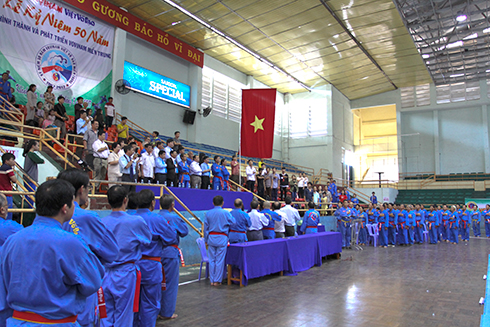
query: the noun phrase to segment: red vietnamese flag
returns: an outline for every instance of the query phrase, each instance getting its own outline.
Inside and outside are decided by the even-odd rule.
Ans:
[[[241,132],[241,155],[250,157],[261,158],[271,158],[273,151],[275,109],[276,89],[244,89],[242,92],[242,109]]]

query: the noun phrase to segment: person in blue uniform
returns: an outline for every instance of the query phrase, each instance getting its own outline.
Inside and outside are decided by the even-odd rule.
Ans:
[[[350,199],[355,205],[358,204],[359,204],[359,200],[356,195],[355,192],[352,196],[352,198]]]
[[[380,205],[378,219],[379,241],[380,246],[384,248],[387,248],[388,244],[388,237],[389,217],[388,206],[386,203],[382,205]]]
[[[221,168],[222,172],[223,180],[223,190],[227,191],[230,189],[229,185],[229,181],[230,173],[227,168],[227,166],[226,168],[227,162],[225,158],[223,158],[220,163]]]
[[[136,314],[134,326],[146,327],[147,326],[154,326],[161,308],[161,295],[163,278],[161,258],[164,248],[177,242],[177,235],[175,229],[171,226],[167,220],[163,219],[161,215],[153,212],[156,203],[154,192],[148,189],[144,189],[139,192],[138,199],[138,208],[136,215],[143,218],[150,230],[152,237],[151,244],[141,246],[142,256],[137,264],[141,271],[141,286],[139,302],[139,312]]]
[[[3,245],[8,237],[23,229],[23,226],[15,221],[7,219],[8,213],[8,207],[9,205],[6,196],[0,192],[0,249]]]
[[[414,244],[414,240],[415,220],[415,215],[413,205],[408,205],[407,208],[407,225],[408,239],[408,243],[409,245],[413,245]]]
[[[400,204],[396,214],[397,216],[397,231],[398,229],[397,238],[398,244],[403,245],[401,246],[408,245],[408,235],[407,220],[407,216],[408,214],[403,204]]]
[[[208,247],[208,253],[210,274],[209,272],[211,285],[216,286],[220,285],[222,281],[225,261],[226,251],[228,240],[229,228],[235,221],[232,215],[221,207],[224,201],[222,196],[215,196],[213,199],[214,208],[206,213],[204,220],[204,240]]]
[[[138,208],[138,201],[139,201],[137,192],[130,192],[127,197],[128,197],[128,202],[126,208],[126,212],[130,215],[136,215],[136,212]]]
[[[484,219],[485,230],[485,234],[487,238],[490,238],[490,205],[488,204],[487,204],[484,211],[482,211],[481,216],[482,219]]]
[[[461,239],[464,241],[469,241],[470,234],[471,216],[472,211],[468,210],[466,205],[463,205],[461,215],[459,215],[460,219],[460,227]]]
[[[72,168],[58,173],[57,178],[68,182],[74,187],[75,191],[74,205],[75,205],[74,213],[69,222],[65,222],[62,227],[65,230],[81,237],[91,250],[99,259],[102,264],[112,263],[116,259],[119,249],[117,242],[112,232],[104,225],[96,212],[82,209],[81,206],[88,204],[89,198],[88,198],[90,187],[88,174],[81,170]],[[96,311],[98,303],[98,294],[94,293],[91,297],[88,298],[83,312],[79,314],[77,320],[80,326],[94,326],[97,322],[97,318]]]
[[[481,222],[481,214],[480,210],[476,204],[471,214],[472,227],[473,231],[475,237],[480,237],[481,235],[480,220]]]
[[[399,211],[394,208],[393,204],[389,203],[388,206],[388,217],[389,221],[388,232],[388,245],[394,247],[396,244],[396,230],[397,224],[398,212]]]
[[[223,179],[222,168],[220,164],[220,157],[216,155],[214,158],[214,162],[211,168],[211,169],[213,176],[213,180],[212,184],[213,186],[213,190],[222,190],[223,188]]]
[[[458,244],[459,242],[459,237],[458,233],[459,227],[459,223],[460,219],[457,210],[456,206],[453,205],[450,212],[448,216],[448,225],[449,241],[453,244]]]
[[[414,209],[415,221],[415,227],[414,232],[415,242],[418,243],[422,244],[424,240],[423,237],[424,227],[423,225],[425,221],[424,213],[420,206],[420,204],[416,204],[415,211]]]
[[[437,244],[438,242],[437,232],[438,228],[438,213],[436,209],[435,205],[430,205],[430,210],[427,214],[426,222],[427,226],[427,229],[429,234],[430,244]]]
[[[280,222],[282,219],[280,215],[276,212],[270,210],[271,205],[269,201],[265,201],[263,204],[263,208],[265,208],[260,212],[266,217],[268,221],[267,225],[263,227],[262,231],[263,235],[263,239],[274,239],[275,237],[275,230],[274,232],[275,225],[275,221]]]
[[[458,215],[460,219],[460,224],[461,222],[462,215],[464,211],[465,210],[463,210],[461,205],[457,204],[456,207],[456,212]],[[463,233],[461,223],[458,227],[458,231],[459,235],[461,235],[462,237]]]
[[[367,212],[364,211],[363,207],[359,206],[358,217],[359,221],[360,219],[359,226],[359,232],[358,241],[359,245],[366,245],[367,241],[367,230],[366,226],[368,223],[368,216]]]
[[[348,201],[344,200],[341,207],[335,211],[334,215],[336,216],[339,230],[341,234],[342,240],[342,248],[350,248],[351,234],[350,226],[351,222],[351,218],[352,210],[348,206]]]
[[[23,326],[28,327],[49,325],[54,326],[74,327],[80,325],[76,322],[78,314],[83,311],[86,300],[100,288],[104,273],[104,269],[97,257],[79,237],[62,229],[62,225],[71,219],[75,208],[74,201],[74,187],[66,181],[55,179],[41,184],[35,193],[36,211],[37,215],[32,225],[9,237],[2,248],[0,255],[0,273],[2,277],[2,285],[0,293],[0,311],[12,310],[12,317],[7,320],[7,326]]]
[[[310,201],[308,205],[309,210],[305,212],[302,225],[300,227],[300,231],[304,234],[308,234],[317,233],[318,231],[318,227],[320,215],[317,210],[313,209],[315,208],[315,204],[314,203]]]
[[[159,214],[175,229],[177,236],[174,243],[164,248],[162,256],[162,262],[165,273],[166,281],[166,290],[162,290],[161,301],[160,317],[164,319],[173,319],[177,318],[175,311],[178,292],[179,276],[180,251],[179,248],[180,238],[187,236],[189,231],[187,225],[174,211],[175,201],[173,197],[167,194],[160,198],[160,210]]]
[[[181,160],[178,164],[178,169],[180,173],[180,183],[181,187],[186,188],[190,188],[190,173],[189,175],[190,170],[189,166],[186,159],[187,159],[187,154],[183,153],[179,156],[181,156]]]
[[[2,79],[0,79],[0,94],[5,100],[10,101],[12,97],[11,85],[9,81],[8,82],[9,77],[9,73],[5,71],[2,75]],[[0,97],[0,105],[2,105],[3,101]]]
[[[234,202],[235,209],[230,212],[232,216],[236,219],[234,224],[230,225],[230,229],[229,238],[230,243],[242,243],[248,241],[247,236],[247,230],[251,225],[251,220],[249,214],[242,210],[243,204],[241,199],[237,198]]]
[[[127,189],[120,185],[115,185],[110,188],[107,193],[108,202],[112,209],[111,213],[102,219],[109,230],[111,230],[115,237],[119,246],[119,251],[116,260],[112,263],[104,265],[106,269],[106,273],[104,277],[102,286],[104,293],[106,304],[107,318],[101,320],[101,327],[120,326],[133,326],[134,312],[139,312],[139,297],[138,297],[141,278],[141,274],[136,263],[142,256],[143,247],[151,245],[152,234],[144,219],[136,215],[130,215],[125,212],[128,202]]]
[[[444,204],[441,212],[440,213],[440,221],[441,239],[446,242],[449,242],[448,225],[448,220],[450,212],[447,208],[447,205]]]
[[[376,209],[373,205],[373,204],[370,203],[366,212],[367,214],[368,220],[367,224],[377,224],[378,211]]]
[[[370,202],[374,205],[377,205],[378,203],[377,198],[374,191],[373,193],[372,191],[372,194],[370,198]]]
[[[334,179],[330,185],[330,190],[332,197],[332,201],[333,203],[337,203],[339,202],[338,191],[337,187],[336,182]]]

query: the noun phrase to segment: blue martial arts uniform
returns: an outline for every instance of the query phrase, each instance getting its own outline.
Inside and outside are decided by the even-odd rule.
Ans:
[[[422,243],[424,242],[423,235],[424,229],[423,225],[425,220],[424,211],[420,209],[419,210],[415,210],[413,211],[415,216],[415,223],[414,234],[415,242]]]
[[[227,191],[229,190],[229,186],[228,183],[230,174],[226,166],[221,166],[222,170],[223,180],[223,190]]]
[[[318,231],[319,218],[320,216],[317,210],[313,209],[309,209],[311,210],[306,211],[303,218],[303,222],[301,226],[300,227],[300,231],[304,234],[308,234],[317,233]]]
[[[0,218],[0,249],[4,244],[9,236],[10,236],[23,229],[24,227],[15,221],[11,220],[5,219]]]
[[[189,165],[186,163],[188,162],[180,161],[178,164],[178,166],[180,174],[180,181],[181,187],[186,188],[190,188],[190,178],[189,171],[190,173]]]
[[[251,221],[250,217],[247,213],[240,209],[235,209],[230,212],[232,216],[236,219],[234,224],[230,225],[230,229],[229,238],[230,243],[242,243],[248,241],[246,233],[247,229],[251,226]]]
[[[280,222],[282,219],[280,215],[276,212],[272,211],[269,209],[265,209],[260,212],[264,214],[268,221],[268,222],[267,226],[264,226],[262,230],[263,235],[263,239],[274,239],[275,237],[275,233],[274,229],[275,225],[275,221],[276,221]]]
[[[333,184],[330,184],[331,189],[330,190],[332,197],[332,202],[334,203],[338,203],[339,200],[337,192],[337,187],[335,183],[331,183]],[[306,188],[306,185],[305,186]]]
[[[362,220],[359,223],[359,228],[358,243],[362,244],[366,244],[367,242],[367,230],[366,226],[368,222],[368,216],[367,212],[363,212],[358,214],[358,219]]]
[[[409,212],[407,210],[407,217],[408,235],[408,244],[412,245],[413,243],[414,245],[414,239],[415,221],[415,215],[413,210]]]
[[[352,198],[351,201],[354,205],[357,204],[359,204],[359,200],[356,196],[355,198]]]
[[[101,320],[101,327],[129,327],[133,326],[134,312],[139,303],[137,298],[135,302],[135,292],[137,285],[137,278],[140,272],[135,262],[141,259],[143,247],[150,245],[152,238],[152,234],[146,222],[140,216],[134,215],[130,215],[122,211],[114,211],[107,216],[101,219],[108,229],[112,231],[119,246],[119,250],[118,255],[115,261],[104,265],[106,269],[106,274],[103,280],[103,287],[106,303],[107,318]]]
[[[31,226],[20,231],[13,235],[5,242],[0,255],[0,270],[3,277],[3,282],[1,287],[0,310],[12,309],[25,314],[29,313],[53,320],[64,319],[71,317],[75,320],[77,315],[83,311],[87,298],[96,292],[100,287],[104,274],[104,270],[98,258],[80,238],[63,230],[60,223],[54,219],[38,215]],[[46,326],[46,323],[34,322],[38,319],[20,318],[8,318],[7,326]],[[75,322],[51,324],[49,326],[80,326]]]
[[[388,231],[388,243],[391,245],[396,245],[396,231],[398,214],[398,210],[391,209],[388,209],[388,218],[389,222]]]
[[[443,211],[445,210],[441,210],[440,215],[440,223],[441,239],[445,241],[446,241],[449,239],[448,228],[448,220],[450,211],[449,210]]]
[[[341,207],[335,211],[334,215],[337,217],[338,229],[341,234],[342,240],[342,247],[345,247],[350,246],[351,236],[351,221],[352,209],[348,207],[347,208]]]
[[[376,204],[378,203],[377,198],[375,195],[372,195],[370,198],[371,203],[375,205]]]
[[[388,209],[380,211],[378,218],[379,241],[380,246],[382,246],[386,247],[388,244],[388,230],[389,224]]]
[[[226,252],[228,240],[229,228],[235,221],[232,215],[227,211],[218,206],[207,212],[204,219],[204,237],[205,241],[208,245],[208,253],[210,274],[209,274],[211,283],[222,283]]]
[[[458,232],[459,228],[458,228],[460,220],[459,216],[456,211],[454,212],[449,213],[448,218],[448,225],[449,241],[453,243],[459,243]]]
[[[471,217],[472,211],[468,210],[465,211],[464,210],[460,216],[460,231],[462,240],[467,241],[469,240],[470,234]]]
[[[142,258],[136,263],[141,271],[141,286],[139,304],[139,311],[135,316],[134,326],[144,327],[149,326],[154,326],[161,308],[161,301],[162,281],[163,279],[161,258],[164,247],[177,243],[177,235],[175,230],[162,215],[152,212],[146,208],[136,210],[136,215],[143,218],[150,230],[152,237],[151,244],[141,246]]]
[[[473,231],[475,237],[480,237],[481,235],[480,223],[481,219],[481,214],[479,209],[477,207],[471,214],[472,227]]]
[[[174,228],[177,234],[176,242],[164,248],[162,256],[162,262],[166,278],[166,290],[161,291],[161,304],[160,315],[163,317],[170,317],[174,314],[177,300],[179,279],[179,270],[180,252],[178,246],[180,242],[180,238],[188,235],[188,229],[187,225],[175,212],[171,212],[162,209],[159,213]]]
[[[427,214],[427,218],[426,223],[429,234],[430,242],[432,244],[437,244],[438,240],[437,234],[438,228],[437,229],[438,223],[438,212],[434,210],[435,211],[428,212]]]
[[[409,243],[408,240],[408,223],[407,225],[408,214],[406,210],[397,210],[397,230],[398,228],[397,239],[398,243],[402,245],[406,245]]]
[[[222,190],[223,175],[222,172],[221,165],[214,163],[211,168],[212,173],[213,175],[213,179],[212,183],[213,187],[213,190]]]
[[[373,208],[374,209],[366,211],[368,218],[368,224],[377,224],[377,219],[379,214],[377,210]]]
[[[63,229],[81,237],[91,250],[99,259],[102,264],[111,263],[116,259],[119,249],[117,242],[113,234],[102,222],[97,213],[87,210],[82,209],[77,202],[74,202],[75,207],[72,219],[62,225]],[[97,316],[96,311],[98,303],[97,293],[94,293],[92,296],[88,297],[86,303],[84,311],[78,315],[77,322],[82,326],[93,326],[97,321]]]
[[[490,238],[490,210],[484,210],[481,214],[481,218],[484,219],[485,230],[485,234],[487,238]]]

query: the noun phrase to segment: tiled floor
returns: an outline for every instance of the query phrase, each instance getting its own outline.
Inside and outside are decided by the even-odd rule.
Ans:
[[[284,276],[274,275],[250,281],[249,286],[241,289],[237,286],[210,287],[208,279],[180,286],[176,313],[180,316],[172,321],[158,322],[157,326],[350,326],[411,326],[478,326],[483,307],[478,304],[480,297],[484,296],[485,282],[481,277],[486,274],[490,244],[490,239],[473,239],[467,244],[461,243],[457,245],[446,244],[432,245],[427,244],[384,249],[367,247],[362,251],[346,250],[340,260],[325,260],[321,267],[315,267],[296,276]],[[197,278],[198,268],[185,268],[180,282],[191,281]]]

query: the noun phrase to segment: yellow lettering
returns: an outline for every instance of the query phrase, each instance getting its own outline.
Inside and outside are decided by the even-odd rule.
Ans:
[[[136,31],[138,31],[139,32],[141,28],[139,23],[135,22],[135,27],[134,27]]]
[[[100,11],[100,4],[98,2],[94,1],[92,4],[93,9],[98,12]]]
[[[125,15],[123,18],[123,24],[127,26],[129,25],[129,20]]]
[[[85,1],[86,0],[78,0],[79,3],[83,4]]]
[[[108,14],[109,18],[114,19],[116,13],[115,12],[113,9],[110,9],[108,12]]]

